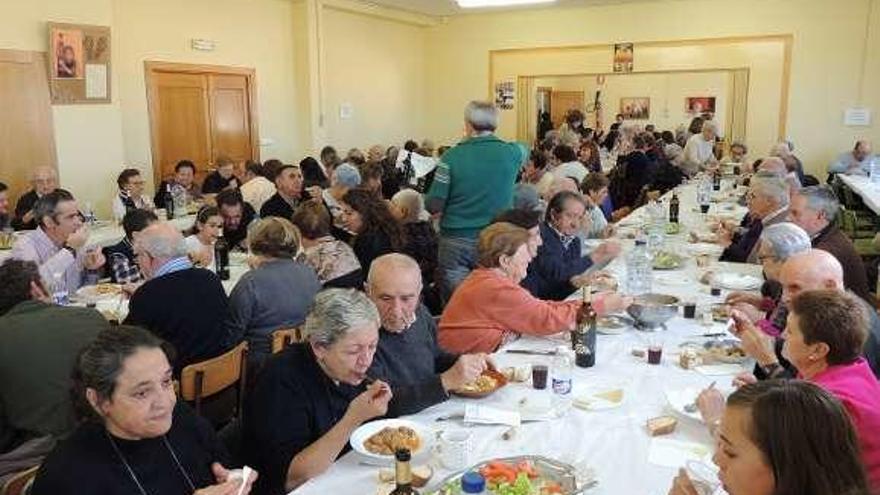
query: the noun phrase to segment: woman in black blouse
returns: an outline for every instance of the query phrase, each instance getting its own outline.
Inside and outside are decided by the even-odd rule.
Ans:
[[[379,256],[393,252],[402,252],[406,245],[406,236],[402,225],[392,214],[386,201],[366,189],[359,188],[348,191],[342,198],[340,203],[342,208],[342,219],[346,229],[355,234],[352,247],[364,271],[368,271],[372,261]]]
[[[374,304],[361,292],[351,289],[327,289],[317,294],[313,308],[303,324],[308,343],[294,345],[270,360],[262,371],[247,406],[244,435],[247,462],[262,473],[255,485],[255,493],[262,495],[276,495],[286,493],[327,470],[334,461],[349,449],[348,439],[359,426],[369,420],[386,415],[392,394],[388,385],[378,380],[369,385],[365,383],[378,344],[380,317]]]
[[[138,495],[236,495],[241,482],[220,463],[228,457],[210,425],[182,404],[177,404],[172,379],[172,370],[161,340],[145,330],[136,327],[122,326],[102,332],[79,356],[74,372],[74,393],[85,421],[50,454],[40,469],[31,491],[32,495],[64,495],[69,494],[112,495],[124,493]],[[251,476],[243,493],[250,493]]]

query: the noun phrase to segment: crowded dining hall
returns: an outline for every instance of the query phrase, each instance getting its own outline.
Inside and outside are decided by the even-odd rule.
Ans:
[[[45,0],[5,8],[0,18],[0,336],[0,495],[880,495],[880,154],[880,92],[880,2],[869,0]]]

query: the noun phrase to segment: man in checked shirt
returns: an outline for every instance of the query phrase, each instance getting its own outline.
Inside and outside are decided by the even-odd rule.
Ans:
[[[123,218],[122,225],[126,236],[117,244],[103,248],[103,253],[107,261],[107,271],[113,283],[126,284],[134,284],[143,280],[133,249],[134,238],[140,231],[158,220],[157,216],[152,211],[141,209],[127,211]]]

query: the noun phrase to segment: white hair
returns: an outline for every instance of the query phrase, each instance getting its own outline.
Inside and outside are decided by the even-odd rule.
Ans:
[[[782,178],[772,173],[760,172],[752,176],[750,184],[750,189],[753,194],[759,195],[774,202],[780,206],[787,206],[790,200],[789,189],[790,185]]]
[[[420,193],[412,189],[407,188],[399,191],[391,199],[392,203],[406,210],[406,218],[402,219],[404,223],[412,223],[420,221],[424,219],[425,213],[424,198]]]
[[[703,122],[701,130],[711,130],[715,136],[719,136],[719,131],[718,126],[714,121],[710,120],[707,120]]]
[[[187,246],[185,240],[178,230],[169,224],[160,224],[146,228],[139,234],[138,241],[138,245],[154,259],[170,259],[187,256],[188,252]]]
[[[784,222],[766,227],[761,234],[761,242],[772,250],[774,258],[779,261],[785,261],[792,256],[798,254],[810,251],[811,247],[811,240],[809,236],[802,228],[791,222]]]
[[[371,263],[367,277],[367,286],[372,288],[378,273],[382,270],[388,269],[392,269],[395,273],[399,274],[408,269],[415,274],[421,279],[421,270],[418,264],[414,259],[407,255],[399,253],[388,253],[377,258]]]
[[[378,328],[380,324],[380,316],[374,303],[362,292],[352,289],[334,289],[321,290],[316,296],[314,303],[305,321],[303,328],[304,334],[312,344],[328,347],[336,343],[357,328],[366,325],[374,325]]]
[[[472,126],[476,132],[494,132],[498,125],[499,116],[497,108],[491,102],[477,101],[471,101],[465,108],[464,115],[465,121]]]

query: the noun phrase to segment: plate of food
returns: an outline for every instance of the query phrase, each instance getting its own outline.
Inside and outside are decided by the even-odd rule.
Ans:
[[[696,400],[702,390],[695,387],[686,387],[688,388],[673,390],[667,390],[665,394],[667,402],[674,412],[683,417],[689,418],[702,423],[702,417],[699,411],[696,407]]]
[[[572,495],[582,493],[597,483],[595,473],[589,469],[580,471],[573,466],[541,456],[519,456],[486,461],[451,476],[442,481],[436,490],[428,491],[429,495],[462,495],[461,479],[466,472],[479,472],[487,481],[485,493],[489,495]]]
[[[711,282],[721,288],[729,290],[736,290],[743,291],[759,289],[763,283],[761,279],[755,276],[732,272],[714,272],[711,277]]]
[[[119,296],[122,292],[122,286],[118,284],[106,283],[99,283],[95,285],[85,286],[76,291],[76,295],[82,299],[92,299],[96,300],[105,299],[111,299]]]
[[[467,398],[481,398],[490,395],[499,389],[507,385],[508,381],[504,374],[494,369],[487,369],[476,381],[468,384],[457,390],[450,391],[452,394]]]
[[[748,360],[748,356],[743,349],[739,341],[731,339],[725,339],[721,340],[715,340],[704,343],[701,355],[704,363],[709,364],[719,363],[736,364],[741,364]]]
[[[664,270],[670,270],[680,268],[682,263],[682,257],[677,254],[668,252],[659,252],[654,256],[653,265],[653,269]]]
[[[584,387],[576,387],[573,396],[572,404],[578,408],[590,411],[596,411],[610,409],[618,407],[623,404],[625,396],[624,388],[619,386],[602,386],[593,385]]]
[[[370,459],[387,463],[394,463],[394,451],[401,448],[408,448],[413,457],[430,452],[434,436],[434,432],[426,426],[412,421],[400,419],[385,419],[365,423],[352,433],[349,442],[353,450]]]

